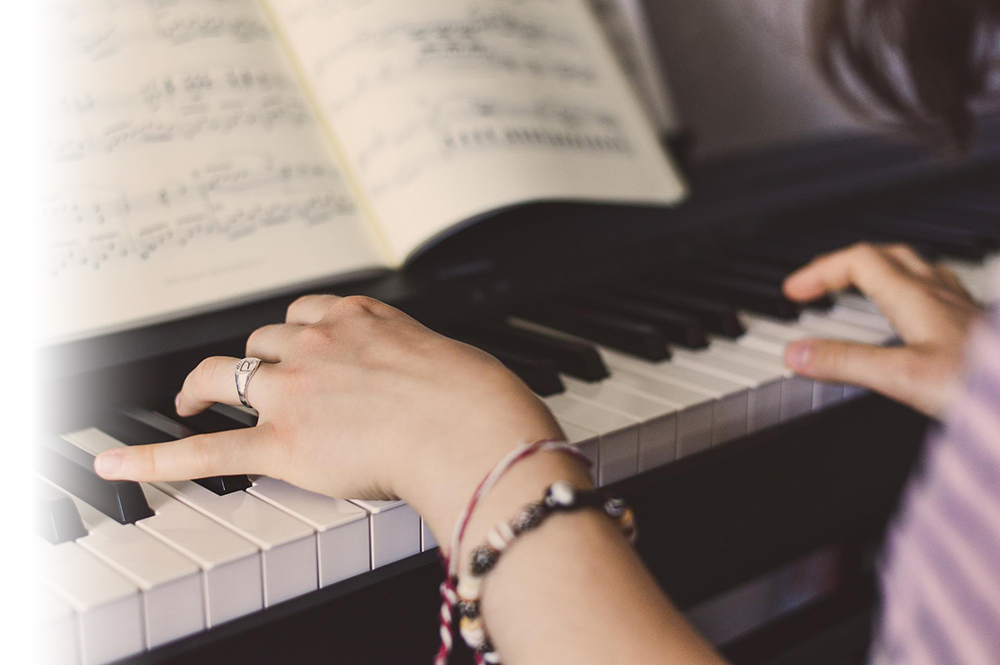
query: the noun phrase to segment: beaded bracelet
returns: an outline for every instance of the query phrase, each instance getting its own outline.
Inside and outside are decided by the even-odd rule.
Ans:
[[[503,552],[521,535],[537,528],[549,517],[557,513],[566,513],[589,508],[599,509],[617,522],[623,533],[632,542],[636,541],[637,531],[633,512],[621,498],[612,497],[595,490],[577,490],[565,481],[557,481],[548,487],[541,501],[527,505],[520,513],[509,522],[500,522],[487,533],[487,543],[471,551],[471,575],[460,578],[457,589],[460,632],[465,642],[475,653],[477,663],[500,664],[500,658],[489,639],[480,612],[480,595],[483,578],[496,566]]]
[[[525,443],[512,450],[502,459],[497,464],[481,482],[457,520],[452,536],[450,548],[447,554],[442,553],[442,559],[447,574],[439,589],[442,599],[440,614],[440,646],[434,661],[435,665],[446,665],[452,648],[453,609],[458,602],[457,588],[459,567],[456,553],[460,551],[463,536],[476,506],[492,489],[507,472],[519,463],[539,452],[558,452],[570,455],[589,467],[592,463],[573,446],[563,441],[551,439],[545,439],[531,443]]]

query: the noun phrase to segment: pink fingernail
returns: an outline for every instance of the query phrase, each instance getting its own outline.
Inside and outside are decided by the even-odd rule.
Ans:
[[[180,408],[181,394],[179,391],[175,396],[174,401],[175,406],[175,410],[179,411]]]
[[[797,342],[791,344],[787,347],[785,356],[786,362],[791,368],[799,370],[804,370],[808,368],[812,358],[812,350],[810,342]]]
[[[107,452],[99,455],[96,459],[96,469],[100,475],[107,477],[115,475],[121,469],[123,460],[121,455],[116,452]]]

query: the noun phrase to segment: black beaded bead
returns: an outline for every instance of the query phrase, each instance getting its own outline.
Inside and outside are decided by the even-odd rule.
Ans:
[[[496,564],[499,558],[500,553],[492,548],[487,546],[483,546],[476,549],[472,552],[472,558],[471,571],[474,576],[481,577],[488,573]]]
[[[538,526],[544,519],[548,512],[544,506],[536,503],[528,506],[519,514],[513,520],[510,525],[512,530],[515,535],[519,535],[523,532],[530,530]]]
[[[478,617],[480,612],[479,607],[479,601],[464,601],[460,600],[456,605],[456,609],[459,616],[474,619]]]
[[[495,649],[488,637],[477,648],[476,651],[481,655],[488,653],[493,652]]]

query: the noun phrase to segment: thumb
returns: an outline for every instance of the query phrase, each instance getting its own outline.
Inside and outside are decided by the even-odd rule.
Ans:
[[[801,375],[826,382],[850,384],[873,390],[898,401],[907,401],[908,394],[905,384],[913,350],[906,347],[885,347],[841,341],[808,339],[790,343],[785,352],[785,364]]]

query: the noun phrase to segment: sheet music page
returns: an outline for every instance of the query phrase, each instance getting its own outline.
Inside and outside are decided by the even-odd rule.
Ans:
[[[654,121],[661,134],[668,135],[680,131],[682,123],[670,92],[666,75],[660,63],[648,18],[641,0],[588,0],[598,18],[614,48],[620,64],[639,93],[648,114]]]
[[[139,324],[338,273],[384,264],[386,260],[282,49],[258,0],[46,0],[47,24],[57,27],[47,48],[52,70],[43,88],[48,91],[43,181],[48,192],[39,217],[44,228],[42,288],[48,297],[43,329],[47,340],[61,340]]]
[[[310,84],[395,253],[401,259],[450,226],[504,206],[536,200],[570,200],[666,204],[678,201],[685,189],[661,149],[655,132],[585,0],[267,0]]]

